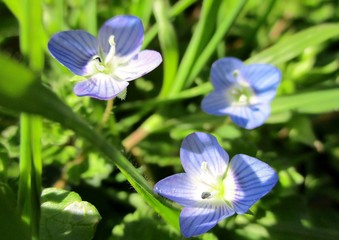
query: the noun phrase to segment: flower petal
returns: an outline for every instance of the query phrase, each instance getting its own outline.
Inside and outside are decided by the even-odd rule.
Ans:
[[[98,46],[97,39],[89,33],[81,30],[74,30],[70,31],[66,31],[60,32],[52,36],[52,37],[48,43],[48,48],[53,57],[55,58],[62,64],[69,69],[74,73],[81,76],[89,74],[86,68],[87,63],[91,60],[93,56],[97,55],[97,48]]]
[[[229,106],[231,107],[225,109],[224,112],[227,113],[235,124],[246,129],[253,129],[262,125],[268,117],[270,113],[270,105],[268,104],[256,104],[258,105],[240,106]]]
[[[156,68],[162,62],[162,58],[161,56],[158,52],[150,50],[146,50],[142,51],[133,58],[128,64],[121,66],[117,67],[115,71],[114,70],[114,75],[118,78],[123,80],[128,81],[134,80],[146,74]]]
[[[225,109],[230,106],[230,102],[228,101],[226,93],[222,92],[224,91],[217,90],[212,92],[211,93],[204,97],[202,102],[201,107],[203,111],[209,114],[220,116],[222,116],[226,114]]]
[[[123,57],[130,59],[136,55],[140,51],[141,47],[144,37],[144,29],[142,23],[140,19],[134,16],[123,15],[121,16],[116,16],[105,22],[103,26],[99,29],[99,43],[101,48],[103,52],[107,55],[111,47],[108,41],[109,37],[113,35],[115,40],[116,46],[116,56]]]
[[[233,74],[235,70],[239,70],[243,65],[242,61],[236,58],[230,57],[226,57],[228,58],[223,58],[216,61],[212,64],[211,73],[211,80],[214,87],[219,90],[231,87],[234,83],[236,79]]]
[[[180,226],[183,236],[187,238],[190,237],[202,234],[208,231],[216,225],[221,220],[234,214],[234,210],[229,207],[225,204],[221,204],[223,205],[208,206],[196,208],[191,208],[187,207],[183,209],[180,215]]]
[[[100,73],[93,75],[90,79],[83,81],[79,82],[74,86],[73,90],[76,95],[81,96],[88,96],[99,99],[103,100],[107,100],[115,97],[116,96],[126,88],[129,84],[128,82],[124,81],[118,81],[114,79],[108,75]]]
[[[201,107],[203,111],[209,114],[220,116],[229,115],[235,124],[246,129],[252,129],[262,125],[268,117],[270,113],[270,105],[268,104],[242,105],[231,105],[228,99],[226,94],[220,91],[214,91],[204,97]]]
[[[210,191],[210,187],[196,180],[197,179],[190,178],[188,174],[184,173],[178,173],[180,174],[175,174],[164,179],[156,183],[153,190],[162,196],[167,198],[178,203],[183,206],[193,206],[197,204],[197,202],[202,201],[201,194],[205,191]]]
[[[186,172],[189,176],[194,178],[199,179],[207,183],[217,184],[218,180],[223,177],[226,171],[229,159],[228,155],[225,151],[219,144],[214,136],[201,132],[196,132],[187,136],[183,141],[180,151],[180,156],[183,167]]]
[[[236,186],[234,197],[232,204],[234,209],[236,213],[241,214],[246,213],[252,205],[269,192],[276,184],[278,180],[278,176],[273,168],[272,168],[267,164],[255,158],[242,154],[238,154],[232,158],[228,172],[226,178],[233,178],[231,182],[235,182]]]
[[[261,102],[265,101],[267,102],[272,100],[276,94],[276,90],[279,85],[281,77],[281,73],[279,69],[278,69],[272,65],[268,64],[250,64],[252,65],[244,66],[241,70],[241,76],[244,80],[250,84],[255,93],[257,97],[259,97]]]

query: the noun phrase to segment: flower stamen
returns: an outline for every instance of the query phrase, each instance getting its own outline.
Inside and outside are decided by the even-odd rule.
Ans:
[[[99,61],[101,64],[102,61],[100,57],[96,55],[97,56],[95,56],[91,59]]]
[[[255,99],[255,95],[252,89],[248,86],[241,84],[236,84],[228,90],[226,94],[227,94],[230,99],[232,104],[238,106],[245,106],[251,104],[253,104],[253,100]]]
[[[108,40],[110,47],[110,49],[105,59],[105,64],[111,63],[114,57],[116,52],[116,48],[115,45],[116,47],[115,39],[114,35],[111,35]]]
[[[86,66],[86,67],[88,74],[86,75],[90,76],[95,74],[99,72],[103,72],[105,70],[105,66],[102,64],[102,60],[101,60],[100,56],[96,55],[94,56],[93,56]]]
[[[203,199],[207,199],[211,197],[211,193],[209,192],[202,192],[201,197]]]
[[[208,180],[209,176],[213,176],[213,174],[208,166],[208,163],[205,161],[204,160],[201,164],[201,169],[203,173]]]
[[[203,161],[201,165],[201,170],[205,172],[208,171],[208,165],[206,161]]]

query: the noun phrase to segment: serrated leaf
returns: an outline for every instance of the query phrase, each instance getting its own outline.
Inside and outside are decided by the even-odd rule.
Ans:
[[[111,240],[131,240],[140,239],[155,240],[162,239],[171,240],[175,240],[181,238],[167,225],[161,223],[161,219],[157,219],[157,216],[152,216],[151,211],[147,211],[138,209],[133,213],[127,214],[119,225],[116,225],[112,230],[112,235]]]
[[[41,239],[50,240],[79,240],[92,239],[94,235],[96,227],[101,218],[100,214],[94,206],[86,201],[82,201],[80,196],[76,193],[54,188],[47,188],[42,192],[41,201],[40,237]]]
[[[112,165],[108,164],[103,158],[101,158],[96,154],[89,154],[88,158],[88,169],[84,172],[81,175],[82,180],[83,179],[89,184],[96,187],[100,187],[102,180],[106,179],[109,176],[113,169]]]

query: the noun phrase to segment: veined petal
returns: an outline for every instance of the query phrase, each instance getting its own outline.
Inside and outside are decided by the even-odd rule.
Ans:
[[[141,47],[144,37],[144,29],[142,23],[140,19],[134,16],[123,15],[121,16],[116,16],[105,22],[103,26],[99,29],[99,43],[101,48],[103,52],[107,55],[110,50],[109,38],[113,35],[115,40],[116,46],[116,56],[122,57],[126,57],[126,59],[131,59],[140,51]]]
[[[180,157],[183,167],[187,174],[194,178],[200,179],[207,183],[219,185],[218,180],[224,176],[226,171],[229,159],[228,155],[225,151],[219,144],[214,136],[201,132],[196,132],[187,136],[183,141],[180,151]]]
[[[52,36],[52,37],[48,43],[48,48],[53,57],[55,58],[62,64],[69,69],[74,73],[81,76],[85,75],[90,74],[86,68],[87,63],[91,60],[93,56],[97,55],[97,50],[98,46],[97,39],[89,33],[81,30],[72,30],[70,31],[66,31],[60,32]]]
[[[236,77],[234,77],[234,72],[235,70],[239,70],[243,65],[242,61],[236,58],[230,57],[226,57],[228,58],[223,58],[214,62],[212,65],[211,72],[211,80],[214,87],[219,90],[231,87],[234,83],[236,81]]]
[[[203,111],[209,114],[220,116],[222,116],[226,114],[225,111],[226,108],[230,106],[230,103],[227,97],[226,93],[222,92],[224,91],[215,90],[217,91],[213,91],[209,94],[203,98],[202,102],[201,107]]]
[[[231,106],[229,107],[224,109],[224,113],[229,115],[233,122],[237,125],[246,129],[252,129],[261,126],[265,121],[268,117],[270,113],[270,108],[269,104],[255,104],[257,105],[239,106]]]
[[[246,129],[252,129],[262,125],[268,117],[270,113],[270,106],[267,102],[262,104],[259,97],[255,96],[256,100],[254,101],[260,102],[259,104],[247,105],[240,105],[232,104],[227,97],[227,94],[221,91],[217,90],[212,92],[203,98],[201,107],[204,112],[214,115],[218,116],[229,115],[233,122],[237,125]]]
[[[210,187],[194,178],[190,178],[188,174],[184,173],[178,173],[180,174],[175,174],[164,179],[156,183],[153,190],[162,196],[167,198],[173,201],[178,203],[183,206],[193,206],[197,205],[197,202],[202,201],[201,194],[205,191],[210,193]]]
[[[88,96],[99,99],[103,100],[107,100],[115,97],[116,96],[126,88],[129,84],[128,82],[124,81],[119,81],[114,79],[110,76],[105,74],[100,73],[93,75],[90,79],[83,81],[79,82],[74,86],[73,90],[76,95],[81,96]]]
[[[185,207],[182,211],[180,215],[180,226],[183,236],[187,238],[190,237],[202,234],[208,231],[212,228],[221,220],[234,214],[234,210],[230,208],[225,204],[220,205],[213,205],[196,208]]]
[[[267,164],[255,158],[242,154],[238,154],[233,157],[230,163],[230,167],[227,174],[227,178],[234,178],[229,182],[234,182],[236,186],[234,193],[234,198],[231,202],[236,213],[243,214],[247,212],[252,205],[269,192],[276,184],[278,180],[278,176],[274,170]]]
[[[271,101],[276,94],[276,90],[279,85],[281,77],[281,73],[279,69],[278,69],[272,65],[268,64],[253,64],[242,67],[241,71],[241,76],[244,80],[250,84],[256,95],[262,101]]]
[[[129,81],[134,80],[146,74],[154,69],[158,66],[159,66],[162,61],[162,57],[161,57],[160,53],[157,52],[152,50],[143,50],[132,59],[130,60],[128,64],[121,66],[119,66],[115,69],[114,74],[117,78],[122,79],[126,81]]]

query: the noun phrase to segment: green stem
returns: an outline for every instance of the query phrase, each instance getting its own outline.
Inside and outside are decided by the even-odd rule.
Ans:
[[[38,239],[39,233],[40,198],[41,190],[41,176],[42,168],[41,145],[40,141],[42,132],[41,117],[39,116],[33,116],[28,114],[22,113],[20,119],[21,123],[20,136],[20,172],[18,196],[18,206],[23,220],[30,228],[32,239]]]
[[[169,97],[174,96],[182,90],[184,86],[188,76],[194,63],[198,57],[199,51],[203,48],[204,44],[208,38],[209,33],[213,30],[213,21],[215,22],[216,19],[214,15],[217,10],[219,5],[220,5],[220,1],[204,1],[202,6],[200,18],[191,40],[189,44],[181,62],[175,79],[172,85],[172,89],[168,94]]]
[[[157,23],[159,27],[159,32],[158,34],[163,56],[163,82],[161,90],[159,97],[167,96],[172,86],[175,75],[177,71],[179,58],[179,52],[178,50],[176,34],[169,18],[167,14],[168,5],[169,5],[167,1],[161,0],[156,0],[154,3],[154,13]]]
[[[229,30],[235,20],[245,5],[248,0],[239,0],[233,1],[226,2],[225,7],[220,9],[225,11],[222,11],[223,17],[220,23],[219,22],[217,30],[207,45],[197,59],[194,65],[191,70],[185,85],[187,87],[191,85],[193,81],[202,69],[212,55],[216,49],[219,43],[221,42],[225,35]]]
[[[170,8],[169,13],[169,17],[172,18],[178,15],[190,6],[195,2],[198,0],[182,0],[180,1],[179,1],[174,5]],[[157,24],[156,24],[149,28],[145,35],[143,46],[144,48],[149,45],[151,41],[155,38],[158,32],[159,28]]]
[[[134,109],[140,108],[141,110],[144,106],[148,107],[147,111],[151,111],[151,108],[154,108],[160,105],[164,105],[172,103],[178,101],[190,98],[192,98],[206,94],[212,91],[213,87],[210,82],[206,82],[194,87],[182,91],[175,96],[164,99],[155,98],[144,101],[140,100],[141,101],[127,102],[119,107],[118,111],[128,111]],[[141,117],[137,118],[140,119]]]
[[[143,139],[147,137],[150,132],[154,130],[157,126],[161,126],[163,119],[160,114],[154,114],[146,120],[142,125],[126,138],[123,141],[123,145],[127,151],[129,151],[138,143]]]
[[[32,158],[32,170],[31,168],[32,176],[31,175],[32,183],[32,191],[31,189],[32,203],[31,201],[33,211],[32,212],[32,236],[39,240],[39,232],[40,210],[40,198],[42,186],[41,188],[42,164],[42,154],[41,150],[42,148],[41,144],[42,130],[42,120],[40,116],[34,115],[31,116],[30,133],[31,140]]]
[[[18,205],[19,211],[22,215],[23,220],[29,225],[30,223],[30,212],[26,211],[25,210],[29,204],[28,201],[30,201],[29,193],[31,189],[31,159],[30,136],[30,118],[29,114],[22,113],[20,117],[20,167],[19,165],[20,171],[19,185],[18,194]]]
[[[41,145],[42,123],[41,117],[22,113],[20,117],[21,130],[20,131],[20,173],[18,195],[18,207],[24,221],[29,227],[32,239],[39,239],[40,198],[41,192],[41,182],[42,166]],[[21,51],[24,56],[26,61],[30,68],[34,73],[38,74],[42,71],[44,63],[43,42],[45,38],[42,23],[42,2],[39,0],[21,0],[21,4],[23,9],[22,16],[19,18],[20,22],[20,43]]]
[[[111,115],[113,107],[114,99],[109,99],[106,104],[106,107],[102,118],[101,123],[99,126],[99,128],[102,128],[108,120]]]
[[[258,21],[257,19],[255,27],[251,29],[249,33],[244,36],[245,43],[239,55],[244,55],[246,56],[251,50],[253,46],[253,41],[257,42],[256,38],[254,41],[253,36],[257,36],[258,32],[263,25],[268,22],[268,17],[269,15],[272,11],[275,5],[278,1],[274,0],[267,0],[269,1],[265,1],[266,6],[263,4],[262,8],[264,9],[264,13],[260,15]]]

